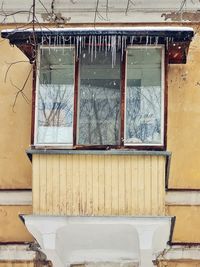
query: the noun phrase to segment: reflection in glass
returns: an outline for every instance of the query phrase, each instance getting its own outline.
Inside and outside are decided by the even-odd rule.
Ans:
[[[66,48],[42,48],[40,58],[40,68],[39,85],[37,105],[37,144],[72,144],[73,136],[73,108],[74,86],[74,49]]]
[[[116,57],[116,64],[112,67],[112,55],[110,51],[106,53],[99,50],[95,57],[92,61],[87,49],[86,49],[81,53],[80,64],[80,74],[79,97],[79,110],[78,133],[78,144],[109,145],[114,145],[119,144],[120,138],[120,87],[120,53],[117,52]]]
[[[162,99],[161,70],[161,58],[162,52],[161,48],[148,48],[129,48],[127,55],[127,75],[126,98],[126,121],[125,144],[162,144],[161,122],[162,110],[161,103]]]

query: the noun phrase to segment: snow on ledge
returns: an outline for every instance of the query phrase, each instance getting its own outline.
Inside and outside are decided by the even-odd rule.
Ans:
[[[85,31],[106,31],[104,32],[113,31],[128,31],[133,32],[131,31],[138,32],[136,31],[140,32],[142,31],[147,32],[151,31],[164,32],[175,32],[177,31],[182,32],[186,32],[191,31],[189,32],[194,32],[193,28],[191,27],[171,26],[147,26],[127,27],[100,27],[96,26],[98,27],[83,27],[63,28],[37,28],[33,31],[38,32],[62,32]],[[31,28],[21,28],[19,29],[6,29],[1,31],[2,33],[17,32],[29,32],[34,30]]]

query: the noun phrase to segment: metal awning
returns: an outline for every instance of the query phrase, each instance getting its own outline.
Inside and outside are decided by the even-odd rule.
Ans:
[[[193,29],[189,27],[168,27],[170,26],[156,27],[152,26],[150,27],[145,26],[141,27],[95,27],[73,28],[51,28],[25,29],[3,30],[0,37],[8,39],[11,45],[15,45],[21,49],[31,61],[34,61],[34,57],[33,48],[39,45],[54,46],[76,45],[78,48],[87,45],[95,45],[108,46],[112,49],[113,47],[123,49],[128,45],[158,45],[160,44],[165,45],[169,58],[169,63],[174,64],[186,63],[187,54],[190,43],[194,35]]]

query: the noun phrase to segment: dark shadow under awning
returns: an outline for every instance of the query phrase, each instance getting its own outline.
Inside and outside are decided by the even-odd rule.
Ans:
[[[77,47],[87,45],[102,45],[111,47],[115,46],[124,50],[127,45],[158,45],[160,44],[165,45],[170,64],[181,64],[186,63],[187,54],[190,43],[194,35],[193,29],[188,27],[174,27],[164,26],[162,27],[124,27],[118,28],[114,27],[110,28],[111,27],[73,28],[54,28],[26,29],[4,30],[1,33],[1,37],[9,40],[10,44],[15,45],[20,48],[32,63],[35,58],[34,52],[36,46],[40,45],[55,46],[62,46],[75,44]]]

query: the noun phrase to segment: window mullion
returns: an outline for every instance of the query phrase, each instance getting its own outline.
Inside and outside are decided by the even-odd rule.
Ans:
[[[126,78],[126,50],[123,54],[123,57],[121,65],[121,117],[120,134],[120,145],[122,146],[124,145],[124,141],[125,119],[125,96]]]
[[[74,91],[74,108],[73,125],[73,146],[76,146],[77,142],[77,131],[78,115],[77,117],[78,111],[78,95],[79,79],[79,60],[76,56],[75,54],[75,74],[74,78],[75,76]]]

